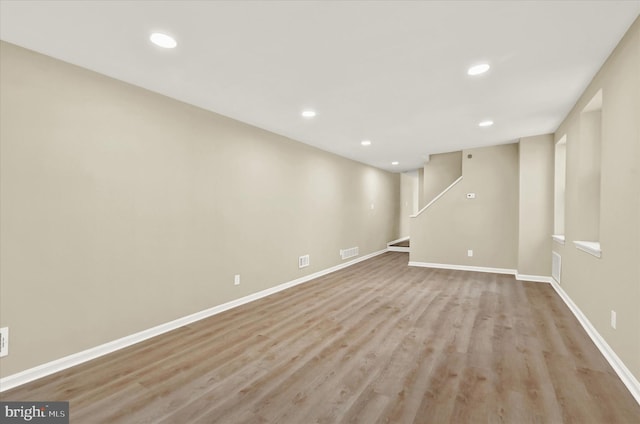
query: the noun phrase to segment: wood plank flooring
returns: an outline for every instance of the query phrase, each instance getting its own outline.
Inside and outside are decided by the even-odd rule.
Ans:
[[[408,267],[408,254],[391,252],[318,279],[1,394],[2,400],[69,400],[71,423],[369,423],[640,423],[640,408],[549,284],[518,282],[512,276]]]

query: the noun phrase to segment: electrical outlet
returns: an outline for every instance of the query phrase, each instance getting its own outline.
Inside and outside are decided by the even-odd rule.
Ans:
[[[4,328],[0,328],[0,357],[4,357],[8,355],[8,345],[9,340],[8,338],[9,334],[9,330],[8,327],[2,327]]]
[[[474,193],[467,193],[466,195],[467,199],[474,199],[476,198],[476,194]]]
[[[617,316],[616,311],[612,310],[611,311],[611,327],[614,329],[616,329],[617,323]]]
[[[467,251],[467,256],[469,257],[473,257],[473,251],[474,250],[470,249],[468,250]]]
[[[240,283],[240,275],[238,274],[234,276],[234,285],[239,285]]]

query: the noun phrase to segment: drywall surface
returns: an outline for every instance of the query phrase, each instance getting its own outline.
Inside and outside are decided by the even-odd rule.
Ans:
[[[466,150],[462,152],[462,180],[428,208],[424,210],[416,217],[411,219],[411,246],[410,261],[419,262],[515,269],[518,261],[518,144],[508,144],[499,146]],[[469,193],[476,194],[474,199],[466,198]],[[473,257],[468,257],[467,250],[473,250]]]
[[[518,263],[517,270],[521,274],[547,277],[551,275],[551,234],[553,230],[553,199],[554,153],[553,134],[522,138],[519,143],[519,226],[518,249]]]
[[[418,180],[418,170],[415,171],[405,172],[400,175],[401,182],[400,207],[399,220],[400,218],[399,229],[399,236],[403,238],[409,236],[410,228],[410,216],[418,212],[418,207],[419,198],[418,191],[419,187]]]
[[[438,195],[452,183],[462,175],[462,151],[448,153],[436,154],[430,156],[429,161],[424,164],[424,183],[423,187],[424,193],[423,195],[426,205]]]
[[[640,380],[640,244],[640,21],[636,20],[554,135],[556,142],[566,135],[567,139],[565,246],[553,243],[553,249],[562,255],[562,273],[561,284],[564,289],[635,376]],[[602,97],[600,151],[595,154],[589,143],[591,135],[582,134],[594,125],[580,121],[589,118],[582,112],[601,89]],[[596,238],[602,248],[602,256],[598,258],[575,248],[573,241]],[[617,328],[613,329],[609,321],[612,309],[617,315]],[[599,207],[598,214],[584,208]],[[597,224],[590,221],[594,216],[599,217]],[[593,162],[599,155],[599,163]],[[597,174],[599,181],[593,179]]]
[[[358,246],[362,255],[386,248],[386,242],[398,238],[400,176],[332,155],[303,144],[6,43],[0,43],[1,250],[0,326],[10,326],[10,355],[1,359],[3,377],[342,263],[338,250]],[[310,267],[298,270],[298,256],[310,254]],[[241,275],[241,285],[234,285],[235,274]]]

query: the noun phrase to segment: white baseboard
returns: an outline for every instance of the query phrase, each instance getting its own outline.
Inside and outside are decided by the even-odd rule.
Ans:
[[[532,275],[520,274],[515,270],[495,268],[464,266],[460,265],[440,264],[417,262],[409,262],[409,266],[427,267],[458,270],[485,272],[509,274],[513,274],[517,280],[548,283],[552,286],[580,323],[599,350],[615,371],[637,402],[640,404],[640,383],[586,317],[575,303],[571,299],[562,288],[552,277]]]
[[[231,301],[151,328],[65,357],[40,365],[0,379],[0,392],[8,390],[74,366],[105,355],[162,334],[231,309],[265,297],[331,273],[387,252],[387,248],[341,264],[305,276]]]
[[[408,247],[390,246],[386,249],[389,251],[396,252],[401,252],[408,253],[410,252],[410,248]]]
[[[54,373],[88,361],[195,322],[284,290],[350,266],[386,252],[387,248],[300,278],[181,318],[151,328],[35,367],[0,379],[0,393]],[[578,307],[564,291],[559,284],[550,277],[520,274],[516,270],[496,268],[417,262],[409,262],[409,266],[425,267],[495,273],[515,275],[518,280],[550,283],[554,289],[576,317],[587,333],[636,400],[640,405],[640,383],[586,317]]]
[[[517,272],[516,272],[515,276],[516,280],[523,281],[535,282],[550,283],[552,282],[552,277],[548,276],[533,275],[521,274]]]
[[[456,270],[469,271],[492,273],[505,274],[516,275],[516,270],[514,269],[495,268],[461,265],[431,263],[410,261],[408,266],[435,268]]]
[[[551,283],[551,277],[545,276],[521,274],[515,269],[496,268],[460,265],[434,263],[416,262],[409,262],[409,266],[425,267],[445,269],[469,271],[504,274],[514,275],[516,280],[523,281],[538,282]]]
[[[609,363],[638,403],[640,405],[640,383],[604,339],[576,304],[572,300],[569,296],[555,280],[551,280],[551,285],[575,316],[605,358]]]
[[[411,239],[409,238],[411,237],[407,236],[402,238],[388,242],[387,245],[387,251],[408,253],[410,252],[410,248],[409,247],[405,247],[393,246],[393,244],[394,244],[405,241]]]

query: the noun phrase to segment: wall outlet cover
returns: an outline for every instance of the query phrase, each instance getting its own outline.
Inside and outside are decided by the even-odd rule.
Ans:
[[[303,268],[309,266],[310,262],[310,257],[307,253],[307,255],[300,256],[298,259],[298,264],[299,268]]]
[[[8,355],[8,341],[9,331],[8,327],[2,327],[4,328],[0,328],[0,357],[4,357]]]
[[[616,311],[612,310],[611,311],[611,327],[614,329],[616,329],[617,323],[617,316]]]

